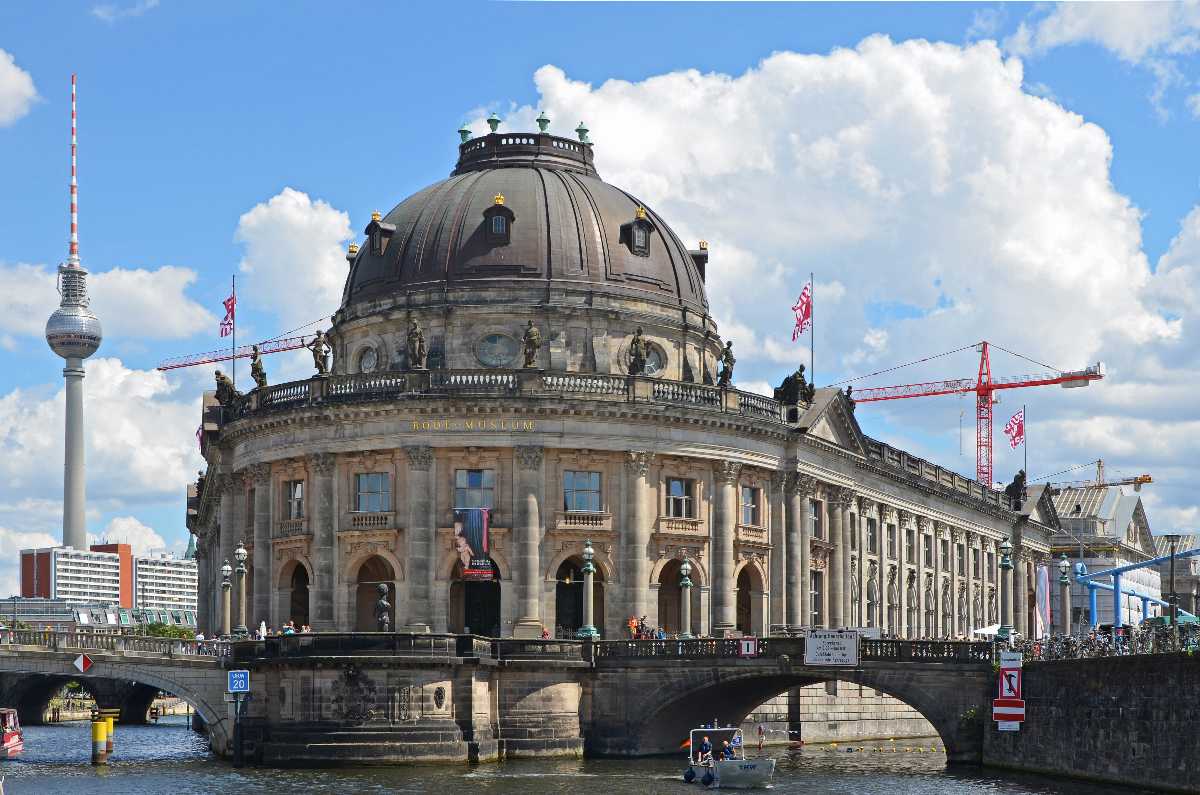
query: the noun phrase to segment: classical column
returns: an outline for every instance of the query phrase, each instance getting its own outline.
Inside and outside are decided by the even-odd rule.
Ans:
[[[859,587],[855,597],[858,603],[858,626],[867,627],[867,609],[866,605],[867,581],[869,570],[865,515],[871,508],[872,502],[864,497],[858,497],[857,502],[857,525],[853,530],[858,536],[858,571]]]
[[[771,595],[770,616],[770,625],[786,625],[786,583],[787,561],[785,513],[785,490],[787,482],[787,473],[776,471],[771,474],[770,535],[771,539],[770,582],[768,586]]]
[[[626,518],[621,547],[625,558],[624,579],[626,609],[630,615],[638,617],[648,614],[649,580],[649,547],[653,520],[647,503],[651,498],[648,478],[649,468],[653,460],[653,454],[645,451],[628,451],[625,463],[625,488]]]
[[[965,619],[962,608],[963,600],[961,595],[965,586],[963,579],[965,573],[962,569],[966,567],[965,546],[962,568],[958,563],[958,550],[963,541],[963,530],[956,528],[951,528],[951,547],[952,585],[951,589],[952,603],[953,636],[960,636],[961,628]]]
[[[938,638],[947,636],[942,615],[941,601],[943,582],[943,573],[945,565],[941,551],[940,527],[938,522],[922,517],[923,522],[928,523],[931,529],[931,541],[933,545],[933,566],[934,570],[933,593],[933,617],[932,624],[928,631],[930,637]]]
[[[1019,549],[1014,552],[1015,566],[1014,611],[1016,631],[1023,637],[1029,637],[1028,614],[1028,568],[1029,556],[1026,551]]]
[[[515,531],[516,538],[517,604],[517,617],[513,632],[515,638],[539,638],[542,631],[540,616],[541,578],[540,547],[542,535],[542,523],[540,513],[540,498],[542,487],[543,448],[539,446],[516,446],[514,450],[516,465],[516,489],[517,519]]]
[[[841,628],[847,624],[844,614],[844,592],[843,569],[849,553],[843,537],[843,512],[840,506],[845,489],[831,488],[827,491],[826,514],[829,520],[829,541],[834,545],[831,562],[826,571],[829,610],[826,625],[831,628]]]
[[[336,467],[336,456],[331,453],[320,453],[309,456],[308,462],[313,481],[312,496],[314,500],[314,509],[310,520],[312,533],[311,558],[313,573],[313,581],[310,585],[310,619],[312,628],[316,631],[336,631],[336,627],[333,608],[336,579],[334,548],[336,541],[334,502],[334,474]]]
[[[734,550],[737,516],[737,485],[741,467],[739,463],[728,461],[718,461],[714,463],[713,543],[711,563],[713,594],[713,622],[712,635],[722,638],[727,630],[733,630],[736,625],[736,585],[733,575],[735,565]]]
[[[840,517],[841,533],[837,541],[842,550],[841,567],[835,575],[841,579],[840,589],[841,593],[842,625],[847,626],[853,625],[853,613],[852,606],[853,592],[851,578],[851,538],[854,531],[851,520],[851,513],[855,498],[853,492],[849,489],[843,488],[838,496],[836,509]]]
[[[812,528],[808,502],[816,487],[816,478],[795,472],[789,479],[789,500],[786,518],[787,534],[787,594],[786,601],[788,630],[795,630],[811,625],[810,546]]]
[[[271,594],[273,587],[273,572],[274,560],[270,536],[272,495],[271,480],[271,465],[266,462],[250,466],[248,473],[254,488],[253,523],[253,600],[250,622],[254,630],[261,621],[269,621]]]
[[[406,493],[409,514],[405,532],[408,559],[406,575],[407,585],[406,625],[409,632],[429,632],[435,623],[433,613],[433,584],[439,564],[437,550],[434,484],[432,476],[434,458],[432,448],[426,445],[404,446],[408,462]]]

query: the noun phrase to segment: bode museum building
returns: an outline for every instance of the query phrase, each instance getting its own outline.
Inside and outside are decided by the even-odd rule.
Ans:
[[[496,637],[573,637],[584,624],[584,542],[594,547],[594,624],[603,638],[627,637],[631,615],[668,632],[764,634],[807,627],[874,627],[904,637],[956,637],[1001,620],[1000,544],[1012,541],[1014,626],[1025,634],[1032,628],[1034,568],[1048,559],[1054,508],[1042,499],[1017,511],[1004,494],[863,434],[848,396],[791,374],[772,398],[740,390],[705,293],[706,270],[721,267],[704,242],[684,243],[654,210],[598,175],[582,124],[577,141],[545,133],[496,133],[464,139],[452,174],[371,219],[361,246],[350,246],[344,296],[328,331],[313,343],[314,377],[270,386],[257,365],[258,387],[242,395],[218,374],[218,390],[205,396],[202,448],[208,467],[190,493],[188,526],[196,538],[202,631],[221,632],[224,561],[236,566],[239,543],[247,550],[244,603],[233,587],[233,623],[309,626],[320,631],[469,632]]]

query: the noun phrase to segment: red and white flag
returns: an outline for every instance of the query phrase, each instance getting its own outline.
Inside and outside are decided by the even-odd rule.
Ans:
[[[231,294],[228,298],[223,301],[226,314],[220,325],[220,337],[225,337],[231,335],[234,329],[236,302],[236,294]]]
[[[1025,442],[1025,414],[1024,408],[1012,416],[1005,426],[1003,431],[1009,438],[1010,448],[1015,449]]]
[[[792,309],[795,315],[795,325],[792,335],[792,340],[794,341],[803,333],[811,327],[813,306],[812,297],[812,283],[808,282],[803,289],[797,301]]]

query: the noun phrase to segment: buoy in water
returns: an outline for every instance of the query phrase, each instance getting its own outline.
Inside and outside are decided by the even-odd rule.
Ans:
[[[711,771],[706,770],[704,774],[701,779],[701,783],[706,787],[712,784],[715,778]]]
[[[683,780],[687,783],[691,783],[695,778],[696,774],[693,768],[689,767],[683,774]]]

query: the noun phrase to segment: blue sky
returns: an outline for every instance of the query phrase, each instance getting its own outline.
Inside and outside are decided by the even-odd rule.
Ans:
[[[1112,359],[1133,394],[1108,384],[1087,398],[1027,389],[1032,435],[1046,416],[1034,474],[1104,456],[1119,470],[1175,473],[1154,496],[1160,524],[1194,525],[1200,513],[1182,486],[1200,435],[1178,390],[1197,386],[1189,312],[1195,273],[1189,221],[1200,185],[1193,5],[1114,7],[1084,19],[1056,6],[965,4],[197,3],[143,2],[0,5],[0,81],[0,289],[0,361],[0,450],[10,459],[0,491],[0,555],[58,533],[54,403],[62,369],[36,331],[55,303],[42,276],[66,255],[68,75],[79,72],[81,254],[95,275],[114,270],[104,307],[106,372],[91,372],[87,388],[110,392],[109,402],[89,402],[88,425],[152,450],[137,467],[102,461],[93,470],[91,532],[150,528],[174,549],[185,543],[182,473],[194,476],[193,405],[210,372],[147,373],[165,356],[219,347],[216,318],[232,272],[246,266],[241,338],[267,337],[332,310],[328,297],[342,274],[297,267],[291,283],[252,276],[290,273],[273,250],[286,235],[296,262],[319,249],[327,262],[369,219],[452,169],[459,125],[497,110],[515,125],[555,102],[567,130],[587,108],[603,176],[643,192],[686,234],[714,239],[713,267],[744,275],[761,268],[791,293],[815,269],[819,288],[818,368],[824,383],[987,338],[1061,367]],[[829,151],[833,170],[854,161],[894,190],[857,219],[863,194],[831,202],[830,212],[849,227],[843,236],[740,235],[695,207],[688,190],[730,198],[719,214],[744,228],[770,222],[736,197],[755,193],[750,168],[724,175],[719,164],[698,160],[694,176],[664,156],[612,151],[650,112],[659,82],[697,71],[689,86],[724,100],[655,124],[681,140],[723,141],[731,164],[744,149],[720,136],[742,129],[747,149],[771,135],[803,149],[798,174]],[[762,322],[754,296],[730,289],[713,310],[739,343],[739,377],[748,384],[776,383],[807,352],[782,350],[790,299]],[[965,400],[859,410],[867,431],[971,474],[971,454],[958,454],[957,415]],[[1108,317],[1064,327],[1041,324],[1055,304],[1030,306],[1030,317],[1000,316],[1003,275],[1017,270],[1026,295],[1054,282],[1066,257],[1080,284],[1044,288],[1061,304],[1084,292],[1091,265],[1079,240],[1115,252],[1091,305]],[[927,111],[934,129],[950,128],[941,186],[925,191],[902,150],[927,140],[916,133],[885,153],[888,132]],[[980,188],[981,163],[1005,162],[1025,129],[1042,124],[1064,136],[1021,142],[1008,192]],[[798,111],[779,112],[774,98],[809,90],[816,75],[843,87]],[[922,292],[883,289],[900,275],[881,268],[896,251],[907,267],[933,273]],[[911,108],[884,110],[874,91],[891,79],[923,91]],[[977,75],[998,77],[1016,65],[1024,74],[1003,106]],[[944,184],[959,185],[981,215],[957,222]],[[878,123],[882,144],[849,156],[859,130]],[[976,368],[968,353],[927,374],[966,377]],[[971,283],[972,257],[994,249],[1018,252],[993,262]],[[1065,241],[1037,226],[1057,215],[1081,237]],[[991,205],[1006,208],[994,234],[976,236]],[[833,133],[809,131],[850,113],[862,119]],[[1021,187],[1020,170],[1033,157],[1040,182]],[[36,98],[14,88],[14,69],[33,82]],[[773,53],[812,54],[815,60],[784,64]],[[1027,364],[1000,358],[997,371],[1025,372]],[[1170,251],[1174,280],[1154,278]],[[1000,454],[996,469],[1007,477],[1017,457]],[[1166,439],[1131,443],[1127,437],[1154,432]],[[295,360],[268,367],[301,373]],[[855,56],[844,71],[839,49]],[[824,196],[846,181],[833,176]]]

